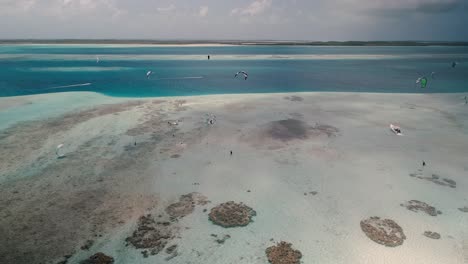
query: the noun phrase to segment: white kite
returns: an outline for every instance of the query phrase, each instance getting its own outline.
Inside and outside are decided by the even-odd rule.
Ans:
[[[56,148],[56,154],[58,158],[62,158],[66,156],[62,153],[61,153],[60,149],[61,150],[63,148],[64,144],[59,144]]]
[[[153,73],[151,70],[147,72],[146,75],[148,79],[149,79],[149,78]]]

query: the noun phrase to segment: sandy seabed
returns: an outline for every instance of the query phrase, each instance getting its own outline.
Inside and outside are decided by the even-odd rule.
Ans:
[[[461,94],[398,94],[320,93],[220,95],[194,97],[129,99],[108,97],[92,93],[61,93],[0,99],[0,263],[91,263],[97,259],[122,263],[268,263],[266,250],[281,243],[292,246],[302,263],[434,263],[468,263],[468,210],[462,210],[468,207],[468,109]],[[256,213],[240,226],[226,228],[211,221],[208,216],[215,206],[231,201],[245,206]],[[386,235],[395,234],[394,226],[404,234],[404,240],[385,246]],[[222,219],[245,219],[246,212],[224,209]],[[389,129],[389,123],[400,125],[405,136],[396,136]],[[368,223],[369,219],[389,219],[390,225]],[[58,144],[63,144],[63,158],[57,158],[55,151]],[[430,239],[427,234],[440,233],[440,239]]]

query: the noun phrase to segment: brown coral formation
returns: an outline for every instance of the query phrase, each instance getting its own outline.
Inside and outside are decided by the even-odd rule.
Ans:
[[[140,249],[146,249],[150,250],[150,255],[155,255],[159,253],[167,244],[173,237],[171,227],[169,222],[155,222],[151,215],[141,216],[138,222],[138,226],[131,236],[126,239],[126,241],[132,244],[135,248]]]
[[[178,246],[177,245],[173,245],[171,246],[167,248],[166,247],[166,252],[167,254],[171,254],[175,251],[176,251]]]
[[[187,197],[179,199],[179,202],[174,203],[168,206],[165,211],[172,217],[176,218],[179,217],[183,217],[193,212],[195,207],[195,203],[193,202],[191,198]]]
[[[173,245],[167,248],[166,249],[165,251],[169,256],[164,259],[167,261],[168,261],[172,259],[173,258],[177,257],[180,254],[177,251],[178,246],[176,244],[174,245]]]
[[[422,170],[418,170],[418,172],[412,173],[409,174],[409,176],[423,180],[429,181],[442,186],[447,186],[451,188],[456,188],[456,183],[454,180],[447,178],[442,178],[438,175],[436,174],[432,174],[431,177],[429,177],[423,176]]]
[[[411,200],[406,203],[401,205],[407,208],[409,210],[415,212],[422,211],[429,215],[433,216],[437,216],[438,214],[442,214],[442,212],[437,210],[436,209],[435,207],[431,206],[426,203],[416,200]]]
[[[231,227],[246,226],[252,221],[252,217],[256,215],[256,213],[253,209],[248,206],[241,203],[236,203],[233,201],[228,201],[230,202],[222,203],[217,206],[212,208],[209,214],[209,218],[214,224],[219,225],[226,228]]]
[[[86,260],[82,261],[81,264],[110,264],[114,263],[114,258],[110,256],[108,256],[101,252],[99,252],[91,256]]]
[[[429,238],[434,239],[440,239],[441,237],[442,236],[438,233],[437,232],[425,231],[423,235]]]
[[[373,241],[379,244],[384,245],[388,247],[394,247],[402,245],[406,237],[403,232],[403,229],[394,221],[390,219],[381,219],[378,217],[371,217],[361,221],[360,224],[362,230],[366,235],[369,238]]]
[[[179,201],[170,205],[165,209],[166,213],[173,218],[181,218],[192,213],[194,211],[195,205],[205,205],[210,202],[207,198],[199,193],[194,192],[184,195],[182,195],[179,199]]]
[[[299,264],[302,257],[302,253],[300,251],[293,249],[291,243],[286,243],[288,242],[281,241],[281,242],[276,245],[277,246],[272,246],[266,249],[266,253],[269,263],[276,264]]]

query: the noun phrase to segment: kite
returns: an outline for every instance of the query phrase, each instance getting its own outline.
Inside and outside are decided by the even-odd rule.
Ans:
[[[146,74],[148,80],[150,76],[151,75],[154,73],[152,71],[148,71]]]
[[[60,150],[63,148],[64,144],[59,144],[56,148],[56,154],[59,159],[62,158],[66,157],[65,156]]]
[[[419,84],[421,88],[426,88],[427,84],[427,82],[428,82],[426,77],[422,76],[423,77],[419,77],[416,81],[416,84]]]
[[[244,80],[247,80],[248,76],[248,73],[244,71],[240,71],[236,73],[234,77],[236,78],[239,74],[243,74],[244,78]]]

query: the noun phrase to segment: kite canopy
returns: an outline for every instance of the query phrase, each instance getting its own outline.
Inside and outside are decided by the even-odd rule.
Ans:
[[[420,82],[421,88],[426,88],[427,84],[427,78],[425,77],[423,77]]]
[[[416,80],[416,84],[420,84],[421,89],[422,88],[426,88],[427,84],[427,82],[428,82],[426,77],[421,77]]]
[[[56,148],[56,154],[58,158],[63,158],[64,156],[63,152],[62,154],[61,151],[60,151],[62,147],[63,149],[64,144],[59,144]]]
[[[244,80],[247,80],[248,76],[248,73],[244,71],[240,71],[235,74],[235,79],[239,74],[243,74],[244,78]]]
[[[151,74],[152,76],[153,72],[151,70],[146,73],[147,78],[149,78]]]

